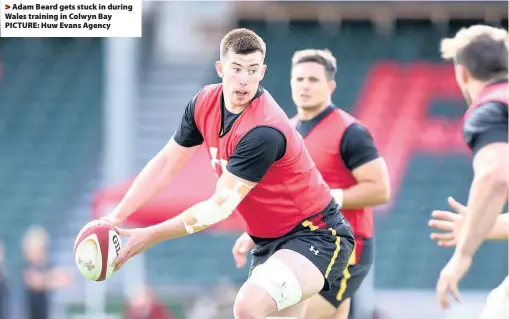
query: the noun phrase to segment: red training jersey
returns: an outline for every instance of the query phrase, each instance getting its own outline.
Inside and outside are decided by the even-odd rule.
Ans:
[[[351,115],[339,109],[335,108],[318,123],[309,133],[304,139],[306,147],[328,186],[332,189],[347,189],[357,184],[355,177],[345,165],[341,157],[340,150],[340,146],[345,130],[352,124],[358,122]],[[356,238],[372,238],[374,231],[374,225],[373,212],[371,207],[367,207],[363,209],[341,209],[341,212],[351,225]],[[298,121],[297,117],[293,117],[292,122],[295,128]]]
[[[481,105],[490,102],[500,102],[508,106],[508,99],[509,85],[507,81],[502,83],[494,84],[486,86],[477,97],[469,107],[465,115],[464,119],[468,118],[472,111]]]
[[[252,101],[235,121],[232,127],[225,135],[221,135],[222,114],[221,109],[222,84],[207,85],[199,94],[196,100],[194,117],[196,124],[204,139],[204,143],[208,150],[212,165],[217,175],[221,175],[241,138],[257,126],[268,126],[278,129],[286,138],[286,150],[284,156],[273,164],[259,183],[254,187],[240,204],[237,209],[244,221],[246,230],[249,235],[261,238],[277,238],[287,233],[305,219],[322,211],[332,200],[330,190],[320,174],[305,147],[303,139],[293,128],[287,116],[268,92],[264,91],[260,96]]]
[[[491,102],[498,102],[503,103],[507,108],[508,104],[508,92],[509,86],[508,82],[499,83],[486,86],[472,103],[469,107],[464,116],[464,123],[472,112],[478,107],[484,104]]]

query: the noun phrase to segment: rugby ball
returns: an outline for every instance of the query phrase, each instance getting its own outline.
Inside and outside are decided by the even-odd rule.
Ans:
[[[92,281],[102,281],[107,279],[112,276],[113,272],[112,262],[116,259],[122,246],[121,238],[113,226],[103,221],[93,221],[84,226],[79,233],[75,241],[74,248],[74,258],[77,268],[84,277]]]

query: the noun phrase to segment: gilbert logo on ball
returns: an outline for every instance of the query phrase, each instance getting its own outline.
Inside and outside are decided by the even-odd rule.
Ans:
[[[74,259],[77,267],[81,274],[86,278],[93,281],[102,281],[110,277],[113,273],[113,268],[111,265],[118,255],[122,247],[122,243],[119,235],[113,227],[107,223],[100,221],[93,221],[84,226],[79,233],[74,244]]]

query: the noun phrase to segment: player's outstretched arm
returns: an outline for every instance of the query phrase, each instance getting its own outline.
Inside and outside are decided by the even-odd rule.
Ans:
[[[205,229],[225,219],[232,214],[235,209],[256,184],[235,176],[228,172],[224,172],[219,179],[216,187],[216,191],[210,199],[196,204],[189,208],[179,215],[162,223],[150,227],[134,229],[124,229],[116,228],[120,235],[130,237],[120,252],[113,265],[116,271],[132,257],[158,243],[171,239],[185,236]]]
[[[468,207],[464,219],[464,224],[459,234],[456,251],[461,254],[473,255],[494,226],[497,217],[501,212],[507,199],[508,185],[507,176],[509,173],[509,168],[508,143],[491,143],[478,151],[474,158],[473,164],[474,170],[474,176],[469,195]]]
[[[193,206],[186,210],[178,216],[160,224],[151,227],[158,242],[180,237],[200,231],[209,227],[229,217],[240,203],[247,195],[256,184],[238,177],[226,171],[221,176],[218,181],[214,195],[209,199]]]

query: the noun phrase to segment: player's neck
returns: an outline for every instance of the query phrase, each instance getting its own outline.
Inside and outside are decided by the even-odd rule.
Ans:
[[[476,100],[479,95],[484,89],[486,87],[491,83],[491,81],[489,82],[473,81],[475,82],[470,83],[469,90],[470,95],[474,102]]]
[[[497,77],[493,79],[486,81],[474,81],[470,83],[469,88],[469,93],[472,99],[475,101],[484,89],[488,86],[499,81],[503,80],[507,78],[507,75],[502,75],[504,76]]]
[[[324,104],[314,108],[302,108],[298,107],[297,112],[298,110],[298,116],[299,120],[303,121],[307,121],[312,119],[314,118],[324,111],[331,103],[330,101],[326,103],[324,103]]]
[[[224,107],[230,112],[234,114],[239,114],[244,111],[244,109],[250,104],[248,103],[244,105],[233,105],[225,96],[224,99]]]

